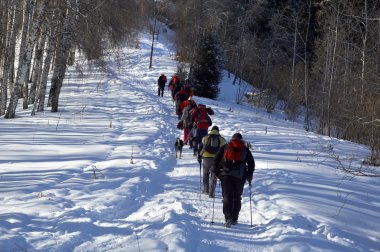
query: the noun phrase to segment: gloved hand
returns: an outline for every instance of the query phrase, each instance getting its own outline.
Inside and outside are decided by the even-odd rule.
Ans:
[[[212,181],[217,181],[217,179],[218,179],[216,175],[214,174],[212,177]]]
[[[249,184],[250,185],[251,185],[252,179],[252,177],[247,177],[247,179],[246,179]]]
[[[202,161],[202,156],[198,154],[197,157],[198,162],[201,163]]]

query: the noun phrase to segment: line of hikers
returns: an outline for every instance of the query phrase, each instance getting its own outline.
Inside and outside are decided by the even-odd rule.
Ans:
[[[208,128],[213,125],[210,116],[214,115],[214,111],[203,104],[198,104],[192,99],[193,93],[187,82],[181,85],[178,76],[174,75],[169,83],[172,98],[176,104],[176,111],[179,121],[176,128],[183,130],[183,138],[184,144],[188,144],[193,151],[193,155],[196,156],[200,165],[203,163],[203,193],[215,199],[215,188],[217,179],[221,180],[223,203],[223,211],[225,218],[225,228],[237,224],[238,219],[241,206],[241,198],[245,182],[246,181],[251,185],[253,174],[255,167],[255,162],[251,152],[240,133],[235,133],[227,144],[225,139],[220,135],[218,126],[213,126],[209,133]],[[162,73],[158,81],[159,89],[159,95],[163,96],[163,89],[165,88],[166,78]],[[165,78],[165,82],[162,86],[162,78]]]

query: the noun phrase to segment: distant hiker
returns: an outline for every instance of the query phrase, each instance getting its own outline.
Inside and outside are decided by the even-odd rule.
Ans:
[[[186,93],[188,94],[189,98],[191,98],[194,94],[194,93],[191,87],[190,83],[188,79],[186,79],[184,84],[183,86]]]
[[[220,135],[218,126],[213,126],[211,130],[208,135],[203,138],[202,141],[203,147],[199,154],[198,159],[201,158],[203,159],[203,187],[204,189],[202,193],[207,194],[211,197],[214,197],[215,191],[216,180],[213,179],[215,170],[214,165],[214,158],[221,147],[226,144],[226,140]]]
[[[167,77],[163,74],[165,73],[161,73],[160,77],[158,79],[158,96],[159,96],[163,97],[164,91],[165,86],[167,81]]]
[[[237,224],[239,214],[241,207],[241,198],[246,179],[250,185],[255,167],[255,162],[251,152],[245,145],[245,144],[240,133],[235,133],[229,143],[223,146],[218,152],[214,160],[215,174],[221,180],[223,201],[223,211],[225,218],[225,228]]]
[[[201,150],[202,138],[208,134],[208,127],[212,125],[212,122],[210,117],[209,116],[208,110],[205,105],[201,104],[197,104],[199,105],[188,112],[194,121],[194,126],[191,133],[194,151],[193,155],[197,157],[198,151],[200,151]]]
[[[174,97],[175,95],[174,91],[177,87],[177,90],[179,85],[180,85],[180,81],[177,75],[175,74],[174,74],[171,79],[169,83],[169,87],[168,87],[171,92],[171,95],[174,101]]]
[[[184,139],[184,144],[188,144],[189,142],[190,148],[192,148],[192,142],[189,137],[189,134],[191,130],[193,127],[193,123],[194,123],[193,119],[189,113],[189,111],[197,106],[196,102],[192,99],[190,99],[186,101],[186,105],[183,111],[182,115],[181,120],[183,124],[184,136],[183,141]]]
[[[188,105],[188,98],[190,97],[190,93],[192,97],[192,91],[189,86],[185,84],[186,85],[181,86],[181,89],[177,92],[175,93],[176,109],[176,113],[178,116],[179,121],[181,119],[184,108]]]

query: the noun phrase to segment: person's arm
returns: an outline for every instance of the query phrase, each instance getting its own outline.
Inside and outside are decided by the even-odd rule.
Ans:
[[[252,180],[252,179],[255,168],[255,162],[251,152],[248,148],[246,148],[247,154],[246,160],[247,166],[247,174],[246,178],[250,185]]]
[[[219,140],[220,138],[220,142],[219,146],[222,147],[226,144],[226,140],[222,137],[220,135]]]
[[[214,167],[213,167],[215,175],[219,178],[220,178],[221,169],[220,164],[224,154],[224,147],[222,147],[222,149],[221,147],[214,158]]]
[[[183,113],[181,119],[181,120],[185,122],[187,117],[188,117],[188,110],[189,112],[188,107],[185,107],[184,111],[183,109]]]

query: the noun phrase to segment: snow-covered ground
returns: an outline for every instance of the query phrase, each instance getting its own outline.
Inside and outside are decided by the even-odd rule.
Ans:
[[[157,97],[156,80],[162,71],[170,77],[176,70],[173,49],[162,35],[156,45],[153,68],[149,70],[150,37],[142,34],[139,48],[126,48],[109,61],[109,70],[106,75],[94,67],[84,71],[84,78],[79,78],[74,70],[70,70],[63,88],[59,113],[44,112],[30,118],[29,111],[18,110],[18,118],[14,120],[0,119],[0,251],[245,251],[380,251],[380,184],[378,179],[347,176],[338,169],[338,163],[331,158],[331,150],[343,160],[353,156],[364,157],[368,154],[367,147],[305,132],[300,124],[286,121],[280,111],[269,115],[263,110],[235,103],[236,86],[231,86],[232,78],[224,77],[219,101],[195,97],[196,101],[214,108],[213,122],[220,127],[222,135],[228,140],[234,132],[241,132],[244,138],[253,145],[256,164],[252,189],[252,229],[249,187],[245,186],[239,224],[229,229],[223,227],[224,217],[222,213],[221,190],[217,185],[214,212],[215,224],[211,224],[213,213],[213,200],[199,193],[199,165],[186,145],[182,159],[176,160],[173,154],[173,144],[176,137],[183,135],[176,127],[177,122],[171,99],[166,92],[164,97]]]

